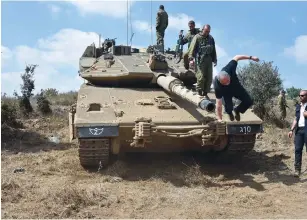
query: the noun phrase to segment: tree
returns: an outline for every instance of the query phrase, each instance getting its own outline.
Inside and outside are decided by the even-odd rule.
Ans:
[[[254,110],[255,114],[259,116],[262,120],[265,118],[270,108],[273,104],[272,99],[280,94],[278,93],[282,88],[282,81],[280,77],[278,72],[278,68],[273,66],[273,62],[264,62],[258,63],[254,62],[250,62],[249,64],[245,66],[238,69],[238,77],[242,84],[250,94],[254,101]]]
[[[35,87],[34,85],[34,81],[33,76],[34,78],[34,74],[35,68],[39,65],[27,65],[25,69],[25,73],[23,74],[21,74],[21,79],[22,77],[23,84],[21,84],[21,96],[19,96],[15,90],[14,95],[18,98],[19,102],[19,106],[21,111],[24,115],[27,115],[33,111],[30,101],[31,96],[33,96],[32,90],[33,91]]]
[[[293,99],[297,98],[301,90],[301,88],[296,88],[292,86],[291,88],[287,88],[286,91],[288,95],[289,98],[292,99]]]

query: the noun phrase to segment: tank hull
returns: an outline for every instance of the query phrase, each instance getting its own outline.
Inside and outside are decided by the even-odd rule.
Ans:
[[[217,123],[215,112],[208,112],[183,99],[160,88],[138,88],[104,87],[94,86],[83,84],[79,91],[77,105],[75,111],[71,116],[72,138],[78,138],[80,163],[85,167],[100,166],[107,166],[109,162],[109,157],[113,154],[115,155],[126,152],[170,152],[196,150],[205,152],[213,150],[215,151],[232,150],[238,152],[249,152],[253,148],[255,141],[255,134],[261,132],[262,128],[262,121],[249,110],[242,116],[240,122],[235,121],[231,122],[226,120],[224,123]],[[214,94],[209,94],[212,102],[215,102]]]

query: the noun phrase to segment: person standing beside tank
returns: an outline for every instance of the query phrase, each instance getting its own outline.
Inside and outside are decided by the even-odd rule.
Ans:
[[[245,89],[241,84],[237,76],[236,71],[237,65],[239,60],[244,60],[249,59],[258,62],[260,59],[254,56],[241,55],[237,55],[225,66],[224,66],[214,79],[213,82],[215,93],[216,99],[216,108],[218,120],[222,120],[222,98],[225,106],[225,112],[228,114],[230,122],[231,121],[235,120],[240,121],[240,113],[244,113],[253,104],[253,100]],[[235,117],[232,112],[233,110],[233,103],[232,98],[235,97],[242,102],[234,109]]]
[[[295,130],[295,138],[294,142],[295,146],[295,161],[294,165],[295,171],[294,176],[299,177],[301,173],[302,155],[302,151],[305,144],[306,150],[307,153],[307,89],[305,90],[301,90],[299,95],[300,99],[300,104],[296,105],[295,118],[292,124],[290,132],[289,132],[287,137],[292,138],[294,130]]]
[[[195,66],[196,76],[197,80],[197,84],[196,88],[199,95],[208,97],[207,94],[210,90],[211,84],[212,84],[213,72],[212,61],[216,67],[217,63],[217,55],[215,46],[215,42],[214,38],[210,34],[211,28],[209,24],[205,24],[203,28],[201,33],[196,34],[193,38],[188,51],[188,58],[190,62],[190,65]]]
[[[286,113],[286,108],[289,108],[287,104],[287,102],[285,96],[285,92],[286,91],[282,90],[281,89],[280,94],[278,97],[278,102],[279,108],[281,115],[281,120],[284,120],[286,117],[287,111]]]
[[[160,5],[157,13],[156,20],[156,29],[157,45],[158,45],[160,50],[163,50],[160,52],[164,52],[164,39],[165,31],[168,26],[168,13],[164,10],[164,6],[162,5]]]

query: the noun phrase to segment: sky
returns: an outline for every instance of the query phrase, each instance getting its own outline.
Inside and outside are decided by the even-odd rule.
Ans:
[[[211,24],[211,34],[215,39],[217,50],[218,64],[214,71],[214,75],[237,54],[255,55],[263,61],[273,61],[274,65],[278,67],[285,88],[293,87],[307,88],[307,2],[247,1],[226,2],[212,1],[177,1],[135,1],[129,0],[130,12],[127,20],[127,1],[84,1],[1,1],[1,92],[11,95],[15,89],[20,92],[21,76],[27,64],[38,64],[35,74],[35,93],[47,88],[55,88],[61,92],[77,90],[84,80],[78,76],[78,66],[79,59],[86,47],[92,43],[98,44],[100,33],[103,41],[106,38],[116,38],[116,44],[127,44],[127,35],[130,43],[130,38],[133,32],[132,47],[146,47],[156,42],[155,25],[155,19],[159,5],[163,4],[169,15],[169,25],[165,34],[165,47],[174,48],[181,28],[186,33],[188,29],[188,21],[193,19],[196,23],[196,27],[201,27],[205,24]],[[240,65],[245,65],[248,61],[240,61]],[[128,36],[127,33],[127,21],[128,23]],[[151,22],[153,27],[151,32]]]

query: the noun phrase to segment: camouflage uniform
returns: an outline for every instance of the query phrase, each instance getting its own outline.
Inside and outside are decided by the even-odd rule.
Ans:
[[[200,33],[202,31],[198,28],[194,28],[194,29],[188,31],[188,33],[183,37],[184,38],[180,40],[182,41],[177,42],[182,45],[183,45],[187,43],[188,43],[188,48],[189,48],[193,38],[196,34]],[[188,56],[188,52],[187,52],[183,54],[184,65],[187,70],[189,67]]]
[[[156,29],[157,45],[163,46],[161,47],[163,48],[162,50],[164,51],[164,37],[165,31],[168,26],[168,15],[166,11],[161,9],[160,8],[157,14],[156,21]]]
[[[212,62],[217,62],[217,57],[214,38],[209,34],[208,36],[205,36],[201,33],[199,33],[194,36],[192,41],[188,50],[188,56],[190,61],[191,58],[195,58],[196,67],[197,89],[199,94],[202,95],[207,95],[208,92],[210,92],[210,89],[212,82],[213,75],[212,77],[213,71]]]
[[[281,115],[281,119],[284,120],[286,117],[287,112],[286,111],[287,106],[288,108],[286,100],[284,95],[280,94],[278,97],[278,103]]]
[[[187,43],[188,43],[188,48],[189,48],[193,38],[196,34],[200,33],[202,31],[198,28],[194,28],[194,29],[188,31],[187,33],[179,43],[179,44],[184,45]]]

